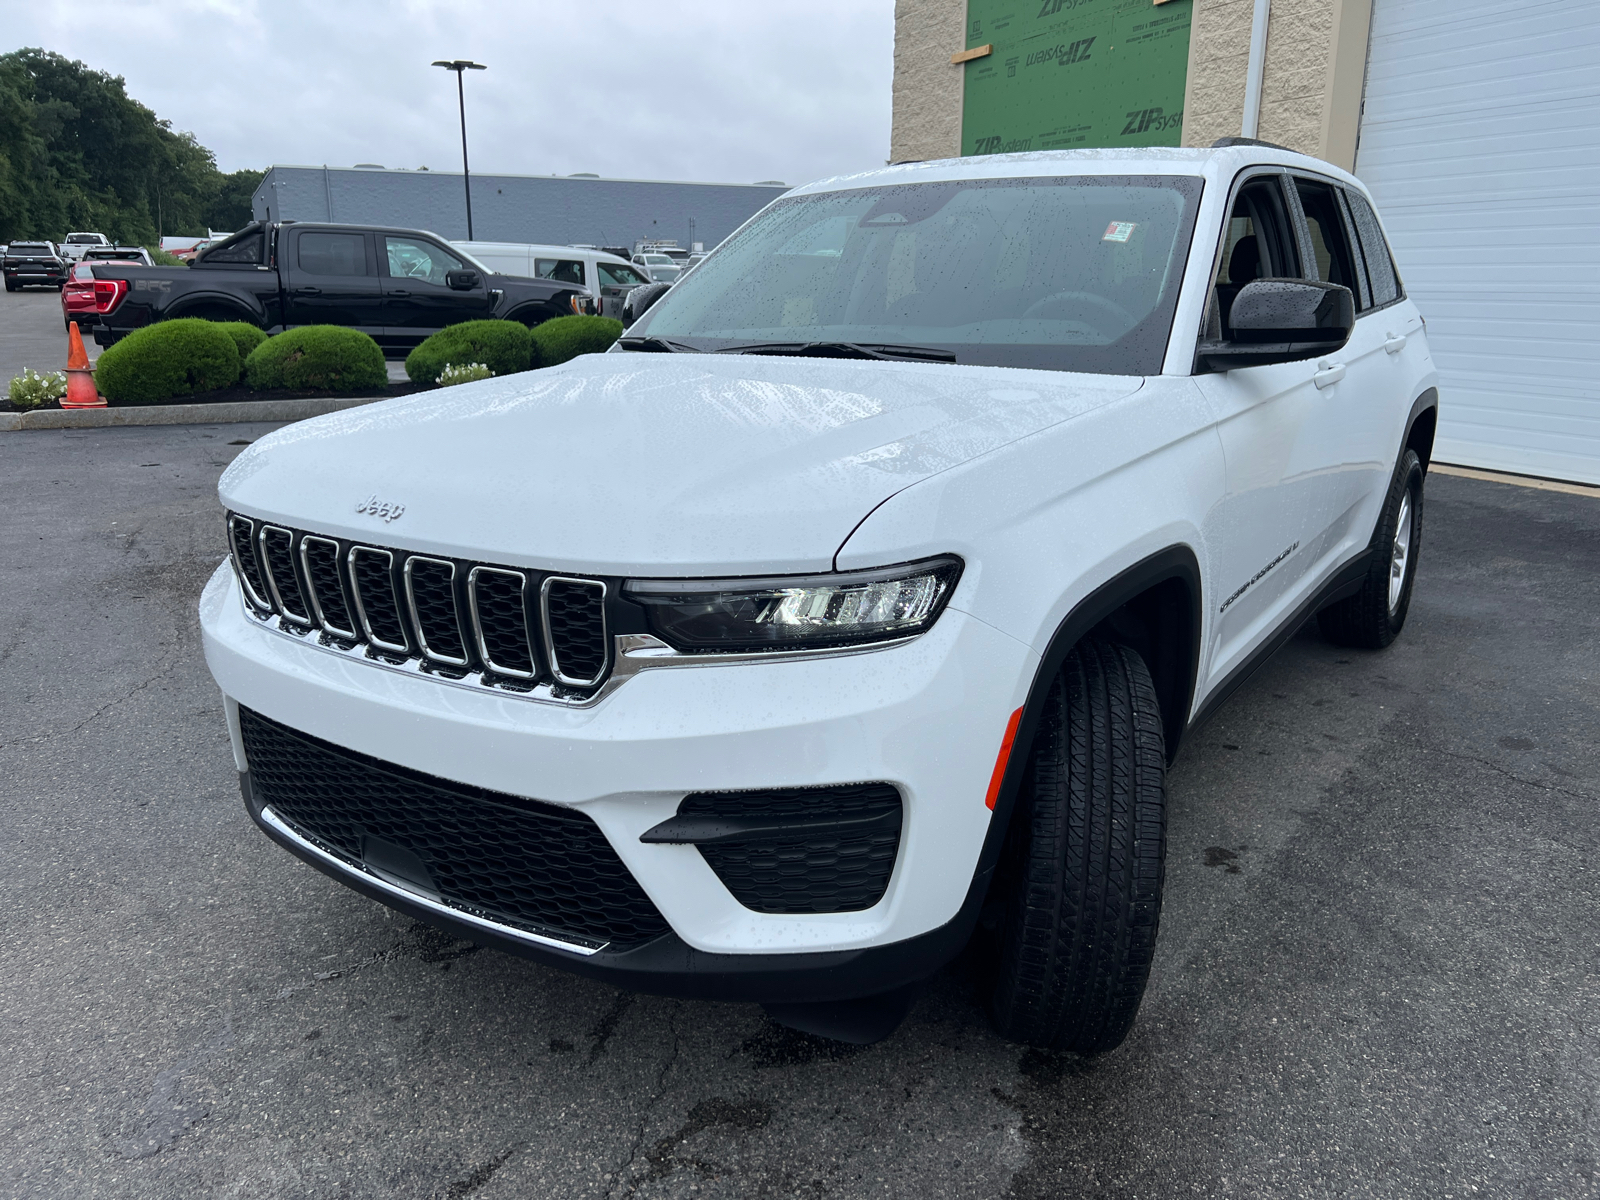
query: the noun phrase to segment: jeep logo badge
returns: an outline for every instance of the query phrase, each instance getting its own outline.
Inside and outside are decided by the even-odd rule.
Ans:
[[[375,494],[357,505],[355,512],[373,515],[382,519],[386,522],[391,522],[399,518],[405,511],[405,505],[389,502],[380,502]]]

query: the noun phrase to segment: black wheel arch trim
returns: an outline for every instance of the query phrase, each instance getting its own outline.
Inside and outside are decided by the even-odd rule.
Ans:
[[[192,315],[193,311],[206,309],[225,310],[240,314],[239,318],[259,327],[265,327],[266,314],[264,309],[256,310],[235,296],[223,293],[190,293],[174,304],[171,311],[163,312],[158,320],[181,319]]]
[[[1412,405],[1406,423],[1402,446],[1416,449],[1425,473],[1430,465],[1433,441],[1437,431],[1437,414],[1439,399],[1437,387],[1429,387],[1419,394]],[[1419,422],[1426,416],[1430,422],[1426,446],[1419,448],[1413,444],[1413,437]]]

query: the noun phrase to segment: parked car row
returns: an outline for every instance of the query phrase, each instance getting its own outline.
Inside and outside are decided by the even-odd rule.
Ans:
[[[153,265],[151,257],[142,246],[115,246],[101,234],[71,233],[66,241],[60,244],[47,241],[17,241],[0,250],[0,271],[4,274],[6,291],[15,291],[25,286],[51,286],[63,291],[65,311],[65,290],[72,274],[82,263],[101,261],[121,261]]]
[[[85,276],[73,280],[76,295],[66,317],[88,328],[97,344],[108,347],[136,328],[171,318],[189,317],[248,322],[272,334],[296,326],[331,324],[349,326],[370,334],[391,357],[401,356],[446,325],[482,318],[506,318],[533,326],[551,317],[594,311],[594,299],[585,286],[557,278],[524,278],[500,273],[468,252],[424,231],[371,226],[291,222],[254,224],[200,252],[188,269],[96,260],[79,265]]]

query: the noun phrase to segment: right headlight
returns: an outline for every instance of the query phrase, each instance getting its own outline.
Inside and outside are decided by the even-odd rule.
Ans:
[[[624,596],[645,608],[651,632],[682,653],[775,651],[848,647],[909,637],[930,628],[945,606],[961,574],[962,562],[951,556],[881,568],[819,575],[705,580],[628,580],[624,586]]]

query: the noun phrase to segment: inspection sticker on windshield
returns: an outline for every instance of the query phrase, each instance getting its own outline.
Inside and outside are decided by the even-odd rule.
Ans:
[[[1110,223],[1102,237],[1102,241],[1109,241],[1126,243],[1136,227],[1136,223],[1115,221]]]

